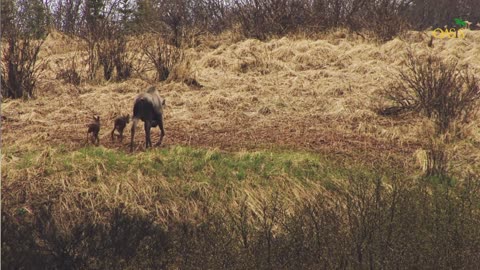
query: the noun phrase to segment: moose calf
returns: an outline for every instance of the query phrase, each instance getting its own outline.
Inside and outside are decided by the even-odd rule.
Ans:
[[[89,134],[92,133],[93,137],[92,138],[92,143],[95,143],[95,141],[97,146],[99,143],[99,136],[98,136],[100,129],[100,117],[98,116],[93,116],[93,120],[95,121],[87,125],[88,129],[87,134],[87,143],[88,141]]]
[[[119,133],[120,137],[120,141],[124,140],[123,139],[123,133],[124,129],[129,122],[130,118],[130,116],[128,113],[127,115],[121,116],[116,118],[114,122],[114,127],[112,131],[111,132],[111,136],[112,142],[114,139],[114,133],[116,129]]]

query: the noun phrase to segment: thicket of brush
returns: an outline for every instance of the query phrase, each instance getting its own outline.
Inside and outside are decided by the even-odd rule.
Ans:
[[[2,208],[2,266],[8,269],[165,269],[408,269],[424,268],[445,269],[473,269],[480,264],[480,182],[476,174],[461,179],[449,176],[447,155],[443,149],[445,143],[434,138],[429,154],[427,176],[419,178],[402,174],[377,175],[352,172],[332,177],[323,171],[334,170],[333,165],[306,159],[297,163],[285,159],[275,165],[265,162],[265,156],[234,159],[215,153],[194,153],[188,157],[176,152],[156,154],[151,152],[130,156],[112,151],[92,150],[63,153],[59,150],[36,152],[30,149],[23,153],[14,149],[2,156]],[[93,80],[101,67],[104,80],[125,80],[139,67],[134,65],[136,58],[127,52],[127,38],[139,33],[154,32],[157,40],[143,42],[139,48],[156,69],[156,80],[183,80],[190,72],[181,50],[201,34],[235,30],[245,37],[266,38],[298,32],[313,33],[341,25],[361,34],[370,31],[381,40],[389,40],[407,27],[417,28],[447,23],[460,14],[471,20],[479,15],[474,1],[465,1],[460,7],[451,1],[271,0],[194,1],[190,0],[123,1],[79,0],[41,2],[43,1],[2,1],[2,36],[6,41],[2,57],[2,95],[11,98],[32,96],[38,72],[38,53],[48,26],[82,38],[86,46],[87,79]],[[422,113],[436,124],[439,138],[447,133],[452,125],[472,117],[479,99],[478,79],[467,72],[458,72],[456,64],[448,65],[435,58],[412,58],[406,60],[406,71],[400,71],[397,83],[389,94],[396,107],[383,112],[388,114],[412,109]],[[74,59],[57,77],[75,85],[81,81]],[[249,65],[240,65],[240,70],[247,71]],[[306,190],[315,190],[315,194],[302,194]]]
[[[34,95],[35,86],[40,70],[42,67],[42,63],[38,63],[38,56],[44,38],[46,34],[46,30],[44,21],[46,17],[44,12],[37,12],[35,18],[24,18],[22,12],[16,8],[14,4],[10,2],[2,3],[1,8],[2,19],[1,20],[2,53],[1,57],[1,93],[2,97],[20,98],[28,98]],[[30,6],[26,5],[26,9],[33,10],[39,6],[33,4]]]
[[[200,36],[230,31],[246,38],[256,38],[264,40],[271,37],[297,33],[310,35],[338,27],[346,28],[360,35],[384,41],[392,39],[408,29],[423,29],[430,26],[441,26],[452,23],[454,18],[460,17],[474,22],[480,16],[480,12],[474,1],[466,1],[459,5],[451,1],[427,1],[393,0],[372,1],[358,0],[232,0],[228,1],[218,0],[89,0],[43,1],[7,0],[2,5],[2,14],[8,14],[2,18],[2,39],[8,39],[8,45],[2,52],[2,96],[15,98],[32,96],[34,87],[38,74],[37,64],[38,52],[42,43],[38,41],[42,39],[51,28],[68,34],[80,37],[85,41],[88,54],[85,64],[89,67],[85,78],[93,82],[98,69],[103,67],[103,80],[125,80],[131,76],[135,68],[133,64],[135,56],[129,55],[126,50],[128,37],[136,36],[148,33],[155,33],[158,39],[152,43],[162,44],[152,57],[152,50],[144,49],[157,72],[156,80],[163,81],[172,70],[171,65],[178,61],[177,52],[165,45],[171,45],[176,47],[195,46]],[[185,81],[194,81],[194,78],[181,78]],[[60,78],[66,74],[57,74]]]
[[[387,0],[373,1],[355,0],[191,0],[72,0],[67,2],[61,1],[52,1],[48,7],[54,25],[59,30],[67,33],[76,34],[82,32],[83,22],[88,14],[105,15],[104,18],[121,22],[124,28],[134,32],[147,32],[151,31],[162,33],[174,46],[180,46],[191,38],[204,33],[217,34],[227,30],[237,29],[247,37],[264,39],[272,36],[298,32],[307,33],[314,33],[334,27],[344,27],[357,31],[369,31],[383,40],[390,39],[406,28],[423,29],[431,26],[442,27],[446,24],[452,24],[455,17],[476,22],[480,16],[480,12],[475,1],[464,1],[460,4],[451,1]]]
[[[415,112],[429,119],[434,127],[434,131],[429,135],[428,164],[426,170],[426,175],[447,175],[448,159],[446,147],[460,135],[464,126],[475,119],[479,112],[478,107],[480,103],[480,81],[468,66],[460,66],[457,61],[446,61],[434,55],[419,55],[409,51],[405,58],[405,69],[400,69],[396,75],[396,79],[384,90],[384,95],[393,102],[394,106],[381,109],[379,113],[383,115],[396,115],[407,112]]]
[[[283,205],[284,199],[290,195],[275,193],[264,199],[257,212],[253,212],[244,200],[235,201],[236,207],[198,202],[196,206],[201,214],[169,220],[160,226],[149,214],[129,211],[122,205],[107,211],[105,222],[100,222],[94,213],[84,212],[75,218],[76,222],[66,226],[58,209],[67,210],[61,205],[49,203],[48,194],[43,194],[45,201],[33,215],[20,209],[13,215],[2,212],[2,266],[8,269],[37,269],[40,265],[52,269],[311,269],[408,269],[423,268],[446,269],[474,269],[480,262],[478,255],[480,248],[480,182],[473,177],[456,182],[451,178],[448,184],[440,184],[433,178],[414,180],[398,177],[386,179],[357,175],[349,178],[345,189],[334,189],[329,193],[318,194],[310,199],[299,202],[293,208]]]
[[[317,269],[401,269],[424,268],[447,269],[474,269],[480,262],[477,254],[480,249],[480,182],[477,175],[467,175],[463,178],[445,176],[419,177],[409,176],[400,169],[368,168],[329,161],[315,154],[291,152],[279,153],[263,152],[235,154],[181,147],[149,152],[135,157],[116,151],[93,147],[71,152],[60,149],[51,149],[19,155],[16,149],[7,149],[5,160],[10,164],[2,173],[2,178],[17,180],[3,182],[2,193],[2,266],[9,269],[34,269],[45,266],[51,269]]]
[[[475,117],[477,110],[477,105],[480,100],[480,81],[470,69],[468,66],[460,66],[457,61],[446,61],[441,58],[431,54],[425,56],[417,55],[412,52],[408,52],[405,58],[405,64],[406,70],[400,70],[395,81],[389,85],[385,92],[386,96],[395,103],[396,107],[391,107],[380,113],[387,114],[413,111],[419,113],[432,120],[435,126],[435,131],[436,135],[443,135],[450,131],[455,135],[459,130],[452,130],[453,123],[457,122],[456,129],[460,129],[463,124],[470,121]]]

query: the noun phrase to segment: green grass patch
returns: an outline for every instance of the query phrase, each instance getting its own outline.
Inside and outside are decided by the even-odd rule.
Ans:
[[[131,179],[139,172],[146,176],[163,177],[171,181],[177,180],[199,182],[206,182],[217,187],[223,187],[228,183],[243,183],[247,181],[253,182],[260,186],[269,185],[280,179],[287,179],[297,181],[304,184],[315,182],[332,186],[332,179],[345,179],[354,174],[367,174],[376,175],[380,173],[373,168],[358,167],[354,164],[346,165],[318,154],[303,151],[273,150],[267,150],[251,152],[224,152],[219,150],[178,146],[167,148],[150,150],[131,154],[126,152],[98,147],[89,146],[75,151],[65,151],[53,148],[43,151],[17,153],[14,169],[19,170],[35,167],[43,167],[52,178],[59,173],[65,173],[70,176],[81,174],[98,181],[103,177],[116,176],[121,175]],[[3,154],[8,156],[8,150]],[[9,167],[9,161],[5,166]]]

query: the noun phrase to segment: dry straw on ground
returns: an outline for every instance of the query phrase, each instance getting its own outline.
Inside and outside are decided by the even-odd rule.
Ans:
[[[374,112],[380,90],[389,83],[391,73],[402,65],[402,58],[408,48],[420,54],[430,51],[444,58],[454,58],[480,72],[480,32],[468,31],[465,39],[434,40],[434,48],[427,47],[429,35],[413,32],[384,44],[370,43],[354,37],[340,29],[318,40],[312,40],[289,37],[262,42],[255,40],[235,42],[209,41],[210,45],[187,49],[186,55],[196,78],[204,87],[200,89],[190,87],[182,82],[154,83],[166,99],[167,105],[165,110],[166,146],[179,145],[205,146],[225,150],[234,150],[282,147],[322,152],[332,156],[353,157],[372,166],[381,162],[411,162],[415,156],[421,157],[422,137],[425,125],[423,120],[414,118],[395,119],[379,116]],[[123,82],[101,82],[97,85],[83,81],[79,86],[69,85],[55,79],[58,69],[70,61],[73,56],[85,57],[80,41],[56,33],[47,38],[41,56],[50,63],[38,84],[37,98],[28,101],[8,100],[2,104],[2,145],[20,151],[44,151],[49,154],[61,145],[66,150],[76,150],[85,146],[86,125],[93,115],[101,115],[100,144],[104,147],[127,151],[128,139],[122,143],[110,141],[109,135],[116,115],[131,113],[134,97],[153,83],[147,79],[135,77]],[[146,189],[137,190],[133,184],[116,184],[114,174],[95,187],[95,192],[86,189],[79,200],[91,202],[90,208],[101,208],[99,194],[122,194],[104,198],[116,198],[142,211],[166,211],[178,218],[185,211],[195,211],[194,200],[187,200],[181,207],[176,202],[149,197],[160,189],[166,197],[180,196],[170,183],[161,178],[149,178],[133,171],[126,174]],[[458,159],[452,158],[466,166],[480,159],[480,153],[461,141],[455,149]],[[257,190],[251,191],[247,185],[230,189],[239,192],[238,198],[256,193],[248,203],[256,204],[263,195]],[[480,122],[476,120],[468,125],[469,140],[480,143]],[[200,196],[209,192],[209,185],[185,182],[185,188]],[[35,172],[26,171],[18,175],[8,175],[16,179],[28,179],[23,185],[35,185]],[[64,208],[82,207],[68,197],[74,193],[65,192]],[[80,183],[65,184],[66,189],[77,190],[89,185]],[[144,137],[140,131],[136,138],[137,150],[143,149]],[[16,153],[12,153],[7,163],[3,160],[2,167],[13,165]],[[99,175],[105,174],[106,170],[99,165],[93,171]],[[298,196],[306,196],[306,188],[297,188]],[[153,141],[158,140],[159,132],[157,128],[153,133]],[[80,175],[78,179],[88,180],[91,175]],[[290,189],[296,183],[282,183]],[[61,174],[67,178],[55,181],[69,181],[68,174]],[[78,64],[81,73],[87,69]],[[128,127],[124,135],[129,138]]]
[[[451,39],[435,40],[433,49],[427,47],[428,35],[414,32],[381,45],[356,39],[340,30],[317,40],[311,40],[287,37],[266,42],[247,40],[235,43],[225,42],[215,48],[204,46],[187,50],[186,55],[195,77],[205,87],[200,90],[191,88],[180,81],[156,85],[167,99],[166,126],[168,132],[166,144],[184,144],[239,148],[256,146],[264,144],[277,144],[316,150],[350,150],[348,148],[413,153],[416,149],[418,130],[421,124],[415,121],[396,121],[377,116],[372,109],[378,97],[376,92],[389,82],[389,75],[402,64],[402,57],[408,47],[418,53],[425,53],[430,50],[443,58],[458,58],[461,64],[468,65],[473,69],[480,70],[480,32],[468,31],[465,39]],[[86,69],[81,62],[83,44],[79,41],[54,32],[47,40],[40,55],[48,61],[48,69],[42,74],[36,99],[25,102],[8,101],[3,104],[2,115],[7,118],[2,127],[4,145],[64,144],[73,149],[83,146],[84,125],[92,114],[100,114],[102,121],[102,144],[106,147],[118,147],[109,143],[107,134],[115,115],[130,112],[133,97],[152,83],[136,77],[122,83],[104,82],[99,85],[91,85],[86,82],[77,87],[57,81],[55,77],[59,69],[76,56],[81,75]],[[472,136],[478,141],[478,122],[470,126]]]

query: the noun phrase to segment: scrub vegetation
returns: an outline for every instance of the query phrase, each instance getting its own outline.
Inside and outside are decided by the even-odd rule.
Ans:
[[[479,15],[471,0],[454,9],[445,1],[392,1],[303,1],[202,1],[176,0],[136,1],[120,0],[22,1],[2,1],[2,95],[1,114],[2,268],[13,269],[475,269],[480,263],[480,123],[478,116],[480,93],[480,32],[473,28]],[[153,85],[166,101],[163,109],[165,133],[162,145],[145,149],[144,131],[139,129],[132,153],[128,140],[111,139],[116,118],[132,113],[135,97]],[[463,38],[432,39],[428,28],[453,22],[452,14],[466,14],[462,19],[472,21]],[[84,139],[93,116],[101,118],[97,146]],[[161,136],[158,128],[152,128],[152,141],[157,142]],[[130,139],[131,120],[122,135]]]

